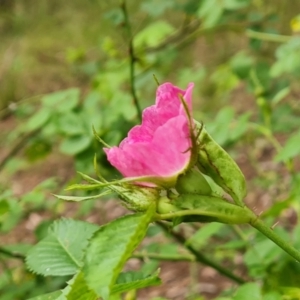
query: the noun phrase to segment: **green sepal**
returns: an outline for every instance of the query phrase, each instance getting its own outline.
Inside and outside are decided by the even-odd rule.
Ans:
[[[82,197],[78,196],[68,196],[52,194],[52,195],[61,200],[67,201],[71,201],[78,202],[89,200],[101,198],[101,197],[111,193],[111,192],[106,190],[102,193],[97,195],[83,196]]]
[[[73,184],[69,186],[66,189],[65,187],[65,191],[76,190],[90,190],[101,189],[103,188],[103,184],[102,183],[100,184]]]
[[[217,184],[221,187],[230,195],[237,205],[244,206],[243,201],[247,193],[245,177],[238,166],[225,150],[216,143],[201,124],[194,120],[196,126],[199,131],[198,140],[197,138],[199,151],[198,152],[198,159],[197,164],[201,172],[202,172],[212,178],[216,184]]]
[[[211,187],[210,186],[203,175],[198,169],[194,168],[192,168],[184,174],[180,175],[178,178],[177,183],[175,187],[178,193],[180,194],[189,193],[203,195],[211,195],[212,191]]]

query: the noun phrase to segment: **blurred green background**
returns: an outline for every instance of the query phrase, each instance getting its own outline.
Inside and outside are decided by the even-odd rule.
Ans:
[[[51,222],[61,216],[78,218],[102,224],[126,212],[114,199],[93,201],[80,204],[67,203],[54,199],[51,193],[63,193],[66,186],[79,180],[76,170],[93,175],[93,157],[95,153],[104,176],[111,180],[120,176],[108,164],[101,145],[93,136],[92,126],[109,145],[116,145],[124,138],[131,127],[139,123],[138,111],[134,101],[135,96],[142,109],[154,103],[156,86],[153,74],[160,83],[168,81],[184,89],[189,82],[196,82],[193,96],[194,118],[203,121],[211,135],[235,158],[247,178],[249,192],[245,202],[272,225],[279,220],[279,232],[300,247],[298,218],[300,195],[300,129],[300,86],[300,1],[223,0],[170,0],[126,1],[127,13],[123,10],[121,1],[81,0],[66,1],[0,0],[0,239],[0,299],[25,299],[63,287],[66,278],[42,278],[28,272],[24,266],[23,257],[33,244],[44,237]],[[222,226],[212,230],[207,228],[209,234],[200,237],[205,243],[193,238],[194,234],[210,225],[197,225],[192,230],[184,227],[186,236],[197,244],[198,249],[225,263],[231,270],[236,270],[246,278],[260,283],[260,286],[243,287],[257,292],[258,299],[300,299],[300,270],[280,250],[247,227],[231,231]],[[173,270],[173,274],[163,274],[166,283],[141,295],[139,299],[153,299],[157,295],[172,299],[212,299],[220,295],[238,300],[240,291],[229,280],[222,278],[211,283],[211,276],[220,276],[202,267],[187,263],[182,263],[182,274],[176,272],[177,264],[168,262],[164,270]],[[153,251],[171,251],[158,245],[171,243],[158,229],[148,234]],[[278,295],[265,296],[273,289]],[[188,283],[181,285],[183,273]],[[250,242],[255,239],[259,241],[255,246]]]

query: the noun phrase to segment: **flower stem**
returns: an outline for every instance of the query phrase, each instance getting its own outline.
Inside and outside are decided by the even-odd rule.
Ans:
[[[247,208],[248,212],[253,214],[253,217],[249,224],[256,229],[266,236],[267,238],[271,240],[276,244],[283,250],[292,257],[299,262],[300,262],[300,251],[295,248],[289,243],[284,240],[269,227],[257,216],[249,209]]]
[[[285,43],[289,41],[292,37],[292,36],[281,35],[268,33],[261,32],[255,31],[249,29],[247,30],[246,31],[246,35],[251,38],[258,39],[263,41],[272,42]]]
[[[187,243],[186,244],[186,239],[180,234],[173,231],[163,222],[159,221],[155,222],[168,234],[172,235],[173,238],[191,252],[195,257],[196,261],[205,265],[209,266],[217,271],[224,276],[234,281],[239,284],[242,284],[246,282],[243,279],[232,273],[231,273],[229,269],[225,268],[217,263],[211,260],[205,256],[197,250],[191,245]]]
[[[2,254],[8,256],[8,257],[22,260],[25,260],[25,256],[19,253],[16,253],[2,247],[0,247],[0,254]]]
[[[130,82],[131,92],[133,99],[134,104],[136,108],[138,117],[141,122],[142,118],[142,115],[140,105],[136,94],[135,83],[135,64],[136,60],[133,42],[133,38],[127,9],[126,2],[125,0],[121,1],[121,7],[124,17],[124,21],[127,32],[128,38],[128,47],[130,63]]]
[[[192,262],[197,260],[196,259],[194,255],[187,254],[183,255],[169,255],[171,254],[165,255],[167,254],[152,253],[136,252],[131,256],[132,258],[149,259],[153,259],[169,261],[188,261]]]

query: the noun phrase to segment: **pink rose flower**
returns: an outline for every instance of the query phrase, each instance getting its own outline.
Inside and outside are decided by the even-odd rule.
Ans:
[[[148,177],[153,179],[145,181],[161,185],[174,185],[178,176],[186,171],[191,161],[192,150],[191,152],[192,142],[190,128],[187,114],[182,104],[180,97],[183,97],[190,112],[191,111],[192,101],[191,97],[194,84],[190,83],[185,91],[169,83],[164,83],[158,87],[156,95],[156,104],[143,110],[142,124],[134,127],[130,130],[127,137],[120,143],[119,147],[105,148],[104,150],[110,163],[125,177]]]

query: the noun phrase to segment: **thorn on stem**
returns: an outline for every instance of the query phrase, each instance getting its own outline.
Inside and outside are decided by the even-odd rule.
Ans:
[[[272,230],[279,224],[279,221],[278,221],[269,228]]]

